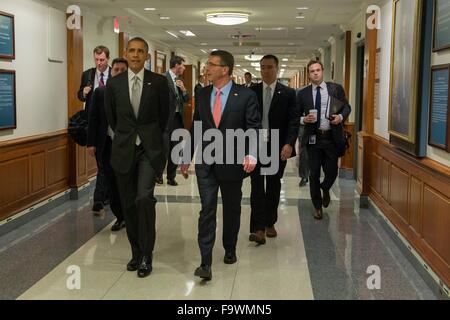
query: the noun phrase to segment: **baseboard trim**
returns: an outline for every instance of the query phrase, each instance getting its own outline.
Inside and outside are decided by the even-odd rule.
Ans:
[[[435,294],[439,297],[445,300],[450,300],[450,291],[443,281],[422,258],[405,237],[403,237],[399,231],[389,220],[372,200],[373,199],[368,198],[368,208],[372,214],[379,216],[382,221],[383,226],[394,240],[400,249],[418,272],[426,283],[427,283]]]

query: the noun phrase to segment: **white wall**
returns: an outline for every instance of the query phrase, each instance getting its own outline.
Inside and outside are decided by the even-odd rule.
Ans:
[[[93,58],[93,49],[99,45],[105,45],[110,51],[110,56],[109,65],[113,61],[111,60],[119,56],[118,47],[118,34],[113,32],[113,18],[104,19],[93,14],[88,10],[82,8],[83,22],[83,52],[84,50],[83,59],[83,70],[91,68],[95,66]]]
[[[390,1],[381,7],[381,25],[382,29],[378,31],[377,38],[377,48],[381,48],[380,75],[380,88],[379,97],[380,119],[374,119],[374,133],[379,136],[389,140],[388,125],[389,103],[390,79],[390,67],[391,45],[392,23],[392,2]]]
[[[47,49],[48,37],[48,23],[49,9],[47,5],[29,0],[17,0],[13,1],[0,1],[0,11],[15,15],[15,50],[16,58],[11,62],[4,60],[0,60],[0,69],[16,70],[16,104],[17,130],[0,130],[0,141],[15,139],[28,136],[52,132],[67,128],[67,85],[66,44],[66,32],[60,32],[55,40],[63,46],[64,56],[64,61],[60,63],[49,62]],[[65,21],[65,13],[61,11],[60,20],[56,21],[59,28],[66,28]]]

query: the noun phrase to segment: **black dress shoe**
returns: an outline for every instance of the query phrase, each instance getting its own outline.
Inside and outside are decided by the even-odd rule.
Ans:
[[[300,187],[304,186],[308,183],[308,179],[306,179],[302,178],[299,184]]]
[[[127,270],[130,271],[136,271],[138,268],[139,264],[139,260],[137,258],[133,258],[128,262],[127,266]]]
[[[233,252],[226,252],[224,258],[224,263],[227,264],[233,264],[237,262],[237,258],[235,253]]]
[[[173,186],[177,186],[178,184],[175,179],[168,179],[167,182],[167,184]]]
[[[118,231],[125,227],[125,221],[121,220],[123,221],[116,220],[116,222],[112,225],[111,230],[112,231]]]
[[[322,208],[318,209],[315,209],[314,218],[318,220],[320,220],[324,217],[323,216]]]
[[[100,212],[103,208],[103,203],[100,201],[96,201],[98,202],[95,202],[92,208],[92,212],[93,210],[95,214],[96,213]]]
[[[329,206],[330,202],[330,197],[329,190],[323,190],[323,194],[322,199],[323,207],[327,208]]]
[[[162,177],[159,177],[155,178],[156,185],[157,184],[162,185],[163,183],[163,178]]]
[[[152,271],[152,259],[146,256],[143,256],[138,267],[137,272],[138,277],[143,278],[148,276]]]
[[[206,281],[210,281],[212,278],[212,273],[211,266],[202,264],[195,270],[194,275],[199,277]]]

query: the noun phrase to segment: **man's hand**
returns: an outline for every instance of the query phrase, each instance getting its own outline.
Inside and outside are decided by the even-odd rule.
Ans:
[[[316,122],[316,118],[314,114],[309,114],[303,118],[305,120],[302,120],[306,123],[312,123]]]
[[[330,118],[334,119],[331,122],[331,124],[336,125],[342,122],[342,119],[340,115],[331,115]]]
[[[83,96],[86,97],[92,89],[92,86],[91,85],[89,86],[84,87],[83,92]]]
[[[88,153],[91,157],[95,157],[96,147],[92,146],[87,148]]]
[[[246,173],[250,173],[255,169],[257,161],[256,160],[253,156],[248,155],[246,156],[245,157],[243,163],[244,170]]]
[[[190,165],[188,164],[182,164],[181,166],[180,164],[180,169],[182,174],[185,179],[187,179],[189,175],[188,170]]]
[[[177,86],[178,87],[184,92],[186,92],[187,91],[182,80],[176,80],[175,82]]]
[[[292,147],[291,145],[287,144],[283,146],[281,153],[281,160],[284,161],[285,161],[291,157],[293,148]]]

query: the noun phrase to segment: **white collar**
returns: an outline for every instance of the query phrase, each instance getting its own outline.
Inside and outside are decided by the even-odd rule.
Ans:
[[[109,72],[109,66],[108,66],[103,73],[104,76],[108,76]],[[98,77],[100,76],[102,72],[101,72],[97,69],[96,68],[96,73]]]
[[[133,79],[135,75],[136,76],[142,81],[143,81],[144,73],[144,68],[143,68],[136,74],[130,69],[128,69],[128,75],[129,81],[133,81],[131,80]]]
[[[326,84],[323,80],[322,83],[319,85],[312,84],[313,90],[314,91],[318,88],[316,87],[321,87],[321,89],[325,89],[326,88]]]
[[[177,77],[170,68],[169,70],[169,74],[170,74],[173,81],[175,82],[175,78]]]

